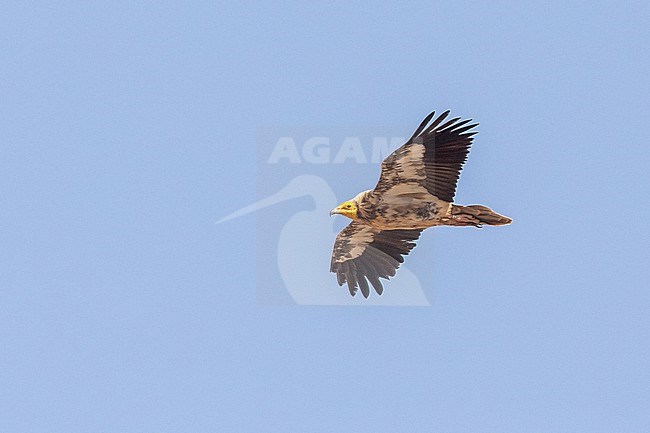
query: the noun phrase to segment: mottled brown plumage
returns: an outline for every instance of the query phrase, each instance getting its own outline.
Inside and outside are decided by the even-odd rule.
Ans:
[[[414,248],[415,242],[423,229],[437,225],[460,226],[502,225],[511,223],[510,218],[501,215],[482,205],[463,206],[452,204],[458,179],[476,132],[470,131],[478,124],[469,124],[472,119],[460,121],[458,117],[444,122],[450,112],[446,111],[432,122],[435,111],[426,117],[410,139],[383,161],[380,178],[374,189],[362,192],[351,200],[343,203],[331,211],[354,219],[336,238],[331,263],[331,271],[336,273],[339,285],[347,283],[350,293],[354,296],[360,288],[364,297],[368,297],[370,292],[368,282],[372,285],[380,296],[384,290],[379,278],[388,279],[393,276],[406,255]]]

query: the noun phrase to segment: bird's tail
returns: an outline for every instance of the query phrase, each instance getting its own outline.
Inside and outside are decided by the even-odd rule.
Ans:
[[[462,206],[460,205],[452,205],[452,222],[448,225],[461,226],[475,226],[479,227],[483,225],[488,225],[497,226],[510,224],[513,220],[511,218],[498,214],[491,209],[485,206],[479,205]]]

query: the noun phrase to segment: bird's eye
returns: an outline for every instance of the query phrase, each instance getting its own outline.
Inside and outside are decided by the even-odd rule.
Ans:
[[[350,205],[346,205],[345,207],[346,209],[350,209],[351,206]]]

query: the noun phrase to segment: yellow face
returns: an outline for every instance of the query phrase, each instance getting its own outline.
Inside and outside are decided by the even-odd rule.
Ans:
[[[330,215],[335,214],[339,214],[347,217],[354,220],[358,218],[357,211],[357,207],[355,203],[351,201],[347,201],[342,203],[330,212]]]

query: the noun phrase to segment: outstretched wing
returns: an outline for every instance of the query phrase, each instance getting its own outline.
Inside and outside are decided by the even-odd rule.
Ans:
[[[337,273],[337,281],[340,286],[347,283],[350,294],[354,297],[360,287],[363,297],[368,298],[370,292],[368,281],[380,296],[383,292],[383,287],[379,278],[388,279],[395,275],[397,269],[404,260],[403,256],[407,255],[415,246],[415,242],[419,237],[422,230],[381,230],[375,229],[365,224],[354,221],[339,233],[334,244],[330,271]]]
[[[453,202],[457,183],[463,165],[467,158],[473,138],[478,131],[470,132],[478,123],[466,125],[473,119],[461,120],[459,116],[443,123],[449,114],[448,110],[429,124],[436,112],[433,112],[427,116],[409,140],[385,159],[382,163],[382,170],[380,179],[375,189],[378,193],[384,193],[396,184],[405,183],[422,186],[431,194],[446,202]]]

